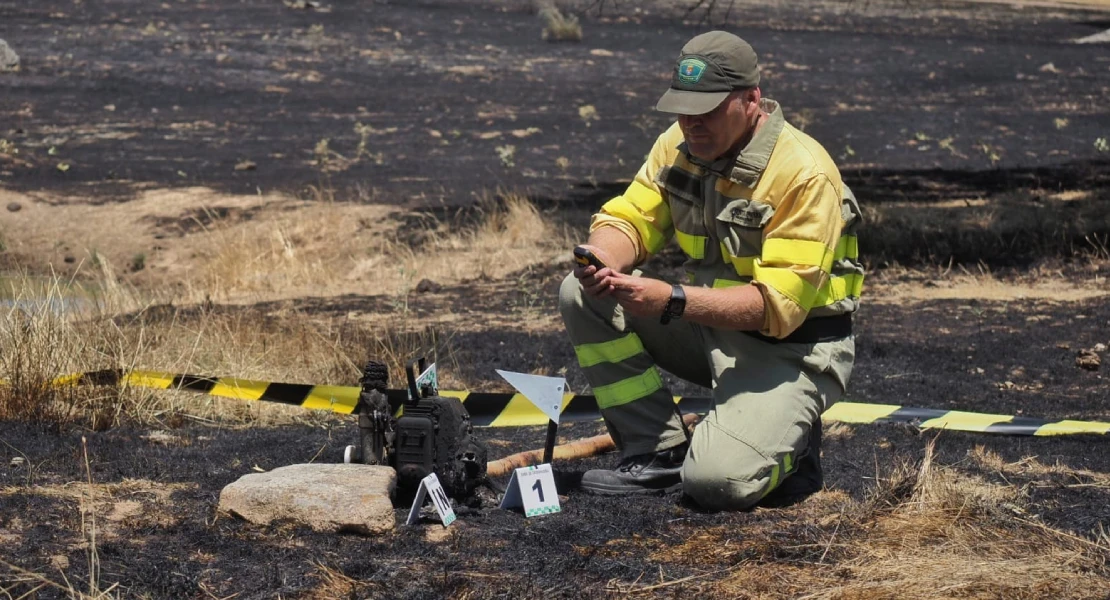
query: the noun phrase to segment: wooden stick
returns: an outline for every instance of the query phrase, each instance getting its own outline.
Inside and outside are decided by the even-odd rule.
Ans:
[[[562,460],[589,457],[615,450],[615,444],[608,433],[596,436],[577,440],[554,448],[552,461],[556,459]],[[514,454],[487,464],[487,474],[492,477],[505,476],[517,468],[539,464],[544,457],[544,449],[537,449]],[[694,413],[690,413],[683,416],[684,423],[691,427],[699,420],[700,416]]]

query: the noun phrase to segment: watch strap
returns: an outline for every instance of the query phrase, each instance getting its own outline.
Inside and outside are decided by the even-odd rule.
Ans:
[[[686,298],[684,290],[681,285],[675,284],[672,287],[671,296],[664,308],[663,312],[660,318],[660,324],[668,324],[672,319],[676,319],[681,317],[685,310]]]

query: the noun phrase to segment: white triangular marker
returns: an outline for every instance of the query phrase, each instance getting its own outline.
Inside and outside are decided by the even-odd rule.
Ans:
[[[435,473],[432,473],[422,479],[412,505],[406,524],[411,525],[418,521],[421,509],[427,496],[431,497],[434,507],[440,518],[445,528],[455,521],[456,515]]]
[[[551,377],[496,370],[496,372],[510,383],[521,394],[543,412],[552,422],[559,423],[566,384],[565,379],[560,377]]]

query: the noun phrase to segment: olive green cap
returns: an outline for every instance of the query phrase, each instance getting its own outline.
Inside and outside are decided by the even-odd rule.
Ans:
[[[663,112],[685,115],[700,115],[712,111],[734,90],[759,86],[760,72],[755,51],[747,42],[735,35],[724,31],[711,31],[694,37],[682,49],[675,66],[670,87],[657,104],[656,109]]]

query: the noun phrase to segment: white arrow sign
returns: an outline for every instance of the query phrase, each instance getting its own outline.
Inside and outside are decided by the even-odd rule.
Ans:
[[[553,422],[558,423],[560,418],[563,398],[566,387],[566,382],[564,378],[551,377],[496,370],[498,374],[508,381],[518,392],[531,402],[547,416]]]

